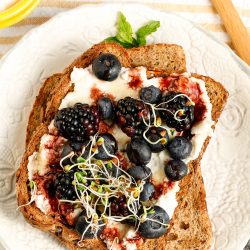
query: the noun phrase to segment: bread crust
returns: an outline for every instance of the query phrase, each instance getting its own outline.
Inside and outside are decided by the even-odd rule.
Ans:
[[[60,74],[54,75],[47,79],[40,90],[33,107],[29,120],[27,131],[26,150],[19,168],[16,173],[17,180],[16,185],[17,200],[19,206],[28,203],[30,198],[30,194],[27,183],[28,181],[28,169],[27,171],[28,158],[33,152],[38,150],[42,135],[48,132],[48,125],[57,111],[62,99],[71,89],[69,84],[70,80],[70,74],[74,66],[79,67],[85,67],[89,65],[98,54],[108,52],[115,54],[119,59],[124,67],[131,67],[131,60],[133,66],[139,66],[129,57],[137,53],[143,53],[145,58],[147,51],[151,51],[156,49],[155,44],[151,50],[148,46],[130,50],[126,50],[120,46],[114,43],[103,43],[94,46],[78,58]],[[146,239],[138,249],[143,250],[166,249],[209,249],[212,237],[211,224],[207,212],[205,197],[205,191],[199,163],[209,141],[208,137],[197,160],[189,162],[190,173],[184,179],[179,182],[180,190],[177,194],[178,205],[171,220],[170,227],[166,235],[154,240],[150,239]],[[84,240],[81,248],[77,244],[80,237],[74,230],[57,221],[53,217],[43,214],[34,204],[28,205],[20,208],[26,220],[35,227],[52,234],[69,249],[108,249],[101,240],[96,239]],[[226,102],[228,94],[221,84],[208,77],[193,74],[193,77],[204,79],[212,105],[212,119],[216,122]],[[158,69],[148,70],[148,77],[170,74],[169,70],[157,68]],[[186,71],[185,56],[180,59],[185,65],[177,64],[179,74]],[[143,67],[152,66],[152,64],[148,65],[145,59]],[[177,50],[183,50],[178,46]],[[160,44],[158,49],[163,48]],[[178,54],[184,55],[183,51]]]

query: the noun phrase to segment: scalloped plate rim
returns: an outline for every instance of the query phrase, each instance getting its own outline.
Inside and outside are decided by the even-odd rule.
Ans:
[[[102,4],[98,4],[98,5],[99,8],[111,5],[114,6],[114,5],[119,6],[141,6],[146,9],[156,12],[158,12],[170,14],[188,22],[197,29],[202,32],[208,37],[213,40],[221,46],[222,46],[227,49],[228,53],[229,51],[232,58],[232,60],[236,61],[238,65],[247,76],[250,77],[250,67],[243,61],[226,45],[221,42],[211,34],[203,29],[199,26],[191,21],[175,13],[166,11],[161,11],[154,9],[152,9],[142,4],[138,4],[130,3],[125,5],[125,4],[104,3]],[[76,9],[87,8],[96,8],[97,4],[84,4],[84,5],[78,7],[74,9],[65,11],[56,15],[56,16],[52,17],[51,19],[40,26],[33,29],[23,36],[21,40],[1,59],[0,64],[0,72],[2,68],[2,67],[7,60],[12,57],[12,53],[20,47],[27,40],[35,33],[40,29],[45,28],[51,24],[51,23],[55,22],[62,16],[70,15],[71,11],[73,13]],[[3,245],[5,245],[4,241],[0,237],[0,247],[1,249],[1,244],[3,241]]]

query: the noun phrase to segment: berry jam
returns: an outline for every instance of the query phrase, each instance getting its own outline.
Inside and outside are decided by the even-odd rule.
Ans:
[[[128,84],[130,88],[135,89],[135,90],[142,87],[142,80],[140,76],[139,71],[138,69],[132,69],[129,73],[130,78],[131,78]]]
[[[59,214],[60,218],[59,219],[63,221],[66,221],[66,223],[72,226],[75,224],[75,219],[71,214],[74,210],[73,206],[71,205],[73,204],[66,203],[62,203],[61,205],[60,203],[59,210]]]
[[[96,103],[99,99],[103,97],[107,97],[114,101],[115,99],[115,98],[112,94],[106,93],[102,91],[98,88],[94,86],[94,87],[91,88],[90,93],[90,98],[94,100],[94,103]]]
[[[198,122],[203,120],[205,116],[205,114],[207,110],[206,106],[202,100],[200,99],[197,100],[199,101],[196,101],[194,109],[194,113],[195,121]]]
[[[103,238],[105,238],[105,240],[114,241],[115,237],[116,238],[120,239],[120,234],[117,228],[115,227],[105,227],[102,234]]]
[[[55,169],[54,168],[51,172],[43,176],[35,175],[33,179],[36,183],[37,187],[37,192],[38,194],[42,194],[46,199],[48,199],[51,209],[48,212],[53,214],[54,213],[58,211],[58,201],[56,197],[55,191],[53,183],[54,183],[55,172],[56,174],[57,170]]]
[[[48,162],[49,165],[52,165],[58,163],[60,160],[60,151],[62,147],[65,142],[65,140],[64,138],[60,136],[48,135],[47,138],[46,142],[44,143],[44,147],[46,150],[46,155]]]
[[[159,82],[161,91],[165,91],[170,89],[170,88],[174,83],[176,78],[170,77],[171,76],[167,77],[165,77],[158,80],[160,80]]]
[[[120,166],[123,170],[127,170],[129,165],[130,165],[130,162],[129,162],[127,157],[126,157],[124,153],[118,151],[116,154],[116,155],[120,162]],[[115,162],[117,161],[114,157],[113,162],[117,164],[119,162]]]
[[[127,241],[132,244],[136,244],[138,246],[142,244],[143,242],[143,241],[140,235],[138,234],[137,234],[131,238],[126,238],[126,242]]]
[[[194,110],[195,122],[198,122],[204,119],[205,114],[207,110],[205,104],[201,98],[202,92],[198,83],[196,82],[190,82],[188,78],[184,76],[168,76],[170,77],[161,78],[160,81],[160,89],[163,91],[170,91],[181,92],[187,95],[195,104]]]
[[[153,197],[154,199],[158,199],[161,195],[164,195],[173,188],[174,184],[174,182],[168,181],[165,180],[163,183],[159,184],[155,184],[153,183],[155,188],[155,191]],[[151,181],[153,182],[155,181]]]
[[[112,133],[113,129],[113,127],[111,124],[110,126],[106,123],[104,121],[100,121],[99,126],[99,131],[97,132],[102,133]]]

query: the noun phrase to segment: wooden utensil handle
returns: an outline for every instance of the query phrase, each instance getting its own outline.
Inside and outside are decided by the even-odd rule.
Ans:
[[[250,65],[250,36],[246,28],[240,18],[239,15],[233,5],[231,1],[232,0],[211,0],[214,5],[214,6],[218,12],[224,23],[226,29],[232,40],[232,43],[236,51],[240,57]]]

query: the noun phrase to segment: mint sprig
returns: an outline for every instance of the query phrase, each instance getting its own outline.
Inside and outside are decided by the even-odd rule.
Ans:
[[[159,21],[155,21],[151,20],[153,21],[149,21],[149,23],[145,25],[138,29],[138,31],[136,33],[137,41],[139,45],[146,45],[146,37],[154,32],[158,31],[156,30],[160,27],[160,23]]]
[[[132,38],[133,33],[132,28],[129,22],[127,22],[126,17],[121,13],[119,13],[118,17],[117,26],[118,34],[117,32],[116,38],[120,41],[124,43],[132,44],[133,40],[133,36]]]
[[[131,24],[127,21],[125,15],[124,17],[123,13],[119,12],[118,16],[117,25],[117,33],[115,36],[106,38],[104,41],[109,42],[116,42],[122,45],[123,47],[127,48],[138,47],[146,44],[146,37],[156,31],[160,26],[160,22],[158,21],[151,20],[145,25],[138,29],[135,33],[136,37],[133,36],[133,32]]]

